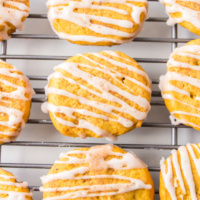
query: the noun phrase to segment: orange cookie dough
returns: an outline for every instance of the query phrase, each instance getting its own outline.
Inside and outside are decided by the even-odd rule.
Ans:
[[[40,189],[43,193],[43,200],[56,200],[65,199],[69,200],[73,199],[80,200],[154,200],[154,185],[150,174],[145,164],[132,153],[127,152],[118,147],[111,145],[103,145],[89,148],[76,149],[67,153],[61,154],[60,158],[53,166],[47,175],[42,177],[41,178],[43,185]]]
[[[192,127],[200,131],[200,39],[191,41],[184,46],[176,49],[171,55],[167,64],[167,71],[166,75],[160,77],[160,88],[166,105],[168,109],[171,114],[170,118],[172,122],[172,124],[177,125],[181,123]]]
[[[0,168],[0,199],[18,200],[32,200],[32,192],[31,194],[28,188],[28,183],[26,182],[22,182],[18,183],[16,180],[17,178],[11,173],[4,170]]]
[[[15,29],[22,30],[23,30],[24,26],[23,23],[28,15],[29,13],[29,0],[0,0],[0,42],[3,40],[7,40],[11,37],[9,36],[17,30]]]
[[[167,14],[168,14],[170,18],[169,19],[167,22],[168,25],[173,25],[177,23],[186,28],[190,31],[198,35],[200,35],[200,3],[199,1],[191,0],[160,0],[161,3],[165,5]]]
[[[200,166],[199,162],[200,152],[200,144],[187,144],[187,146],[182,146],[177,150],[172,150],[172,154],[167,160],[161,159],[160,186],[159,191],[160,195],[160,200],[190,200],[188,199],[199,200],[200,198]]]
[[[120,52],[108,51],[104,51],[99,53],[89,53],[72,57],[65,62],[55,67],[55,72],[50,75],[48,85],[46,88],[46,93],[48,96],[48,103],[44,103],[42,107],[44,112],[49,112],[51,118],[54,125],[58,131],[67,136],[84,138],[87,137],[105,137],[110,140],[115,140],[117,136],[125,133],[133,129],[141,126],[144,119],[145,119],[150,108],[151,88],[151,82],[145,72],[135,60]]]
[[[111,46],[111,45],[124,43],[132,41],[138,34],[142,30],[143,24],[146,19],[148,15],[148,4],[147,0],[140,0],[136,1],[132,0],[104,0],[106,1],[98,0],[67,0],[69,1],[61,0],[48,0],[47,4],[49,9],[48,12],[48,18],[54,31],[60,38],[65,39],[73,43],[83,45],[106,45]]]
[[[23,75],[23,73],[18,70],[13,66],[1,60],[0,61],[0,144],[16,140],[20,133],[21,129],[25,126],[25,122],[28,120],[30,112],[31,104],[31,99],[34,92],[27,77]]]

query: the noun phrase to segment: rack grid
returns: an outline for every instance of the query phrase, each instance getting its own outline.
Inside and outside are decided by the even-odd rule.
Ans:
[[[0,147],[0,167],[9,168],[49,169],[53,165],[49,164],[20,163],[5,163],[1,162],[1,152],[2,146],[13,146],[52,147],[89,147],[95,145],[100,145],[100,143],[86,143],[52,142],[42,142],[18,141],[17,141],[1,145]],[[142,127],[151,127],[166,128],[171,129],[171,145],[151,144],[116,144],[120,147],[130,149],[165,149],[167,150],[176,149],[179,147],[178,142],[178,128],[190,128],[183,125],[178,125],[176,126],[169,123],[143,123]],[[179,43],[185,43],[193,39],[191,38],[179,38],[177,32],[178,34],[178,26],[176,25],[171,27],[171,38],[159,38],[141,37],[137,37],[133,42],[167,43],[171,44],[172,50],[176,48]],[[0,55],[0,59],[6,60],[7,59],[14,59],[37,60],[66,60],[71,56],[59,56],[37,55],[13,55],[7,54],[8,43],[4,40],[1,44]],[[38,34],[13,34],[12,38],[15,39],[34,39],[32,40],[41,39],[56,40],[60,39],[56,35]],[[168,59],[154,58],[148,58],[133,58],[137,61],[141,63],[166,63]],[[27,123],[32,124],[52,124],[51,120],[39,119],[29,119]],[[35,81],[46,81],[48,77],[44,76],[39,76],[27,75],[30,80]],[[168,18],[150,17],[147,21],[156,23],[161,22],[165,23]],[[42,14],[30,14],[28,18],[35,19],[46,19],[48,15]],[[152,106],[165,106],[164,101],[159,101],[153,100],[151,103]],[[36,97],[32,99],[32,103],[41,103],[45,101],[45,98],[40,98]],[[44,88],[34,88],[36,94],[44,94]],[[159,172],[160,168],[155,166],[150,166],[149,170],[153,172]],[[157,91],[152,91],[152,97],[161,97],[161,93]],[[39,191],[39,186],[29,186],[34,191]],[[156,84],[160,83],[158,79],[152,80],[152,84]],[[159,0],[148,0],[151,2],[156,2]],[[158,189],[156,189],[154,193],[158,194]]]

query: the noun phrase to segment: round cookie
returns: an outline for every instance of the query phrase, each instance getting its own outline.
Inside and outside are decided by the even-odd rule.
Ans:
[[[1,60],[0,61],[0,144],[16,140],[20,133],[21,129],[25,126],[25,122],[28,120],[30,112],[32,95],[34,94],[34,92],[28,78],[24,74],[18,70],[13,66]]]
[[[163,98],[168,109],[171,114],[170,118],[172,122],[172,124],[177,125],[181,123],[192,127],[200,131],[200,39],[191,41],[184,46],[176,49],[170,56],[169,60],[167,64],[167,73],[163,76],[161,76],[160,80],[160,84],[159,86],[161,90]]]
[[[151,88],[151,84],[148,76],[141,67],[135,60],[120,52],[106,51],[98,53],[89,53],[72,57],[65,62],[55,67],[55,72],[49,76],[49,82],[46,88],[46,95],[48,95],[48,103],[43,103],[42,110],[45,112],[49,112],[52,122],[58,131],[67,136],[84,138],[87,137],[105,137],[110,140],[115,140],[117,136],[127,132],[142,125],[143,119],[145,119],[150,108]]]
[[[111,45],[124,43],[132,41],[142,29],[144,21],[147,19],[148,13],[148,4],[147,0],[103,0],[86,0],[88,1],[83,0],[79,1],[75,0],[48,0],[47,4],[49,9],[48,12],[48,18],[54,31],[60,38],[65,39],[73,43],[83,45],[106,45],[111,46]]]
[[[28,188],[28,183],[26,182],[22,182],[18,183],[16,180],[17,178],[11,173],[4,170],[0,168],[0,199],[18,200],[32,200],[32,192],[31,194]]]
[[[0,0],[0,42],[3,40],[7,40],[11,37],[9,36],[17,30],[15,29],[22,30],[24,29],[23,21],[24,22],[29,13],[29,0]]]
[[[168,18],[167,24],[171,26],[177,24],[177,23],[186,28],[190,31],[198,35],[200,35],[200,3],[199,1],[191,0],[160,0],[161,3],[165,5],[167,14],[169,15],[169,20]]]
[[[63,153],[58,161],[57,160],[46,176],[41,177],[43,185],[40,189],[43,193],[43,200],[58,200],[62,199],[91,200],[142,200],[154,200],[154,187],[152,178],[145,164],[132,153],[127,152],[118,147],[111,145],[104,145],[88,148],[76,149],[67,153]]]
[[[160,181],[160,186],[159,190],[160,196],[160,200],[171,200],[169,199],[178,200],[187,200],[191,199],[196,200],[200,199],[200,167],[199,163],[200,151],[200,144],[187,144],[187,146],[182,146],[177,150],[173,150],[171,156],[166,160],[162,159],[160,163],[161,164]]]

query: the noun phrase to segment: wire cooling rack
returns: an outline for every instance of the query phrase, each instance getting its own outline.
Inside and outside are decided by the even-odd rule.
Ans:
[[[7,156],[2,154],[2,147],[8,146],[9,147],[13,146],[36,147],[89,147],[94,145],[103,144],[98,142],[98,138],[94,142],[83,143],[85,141],[79,142],[69,142],[35,141],[17,141],[6,144],[0,145],[0,167],[7,168],[31,169],[49,169],[53,164],[38,164],[30,162],[28,163],[17,163],[11,162],[7,163],[2,161],[2,156]],[[191,129],[191,128],[181,125],[176,126],[169,123],[148,122],[144,122],[142,126],[148,128],[149,131],[152,128],[162,128],[171,129],[171,142],[167,144],[150,144],[144,139],[144,144],[138,144],[137,141],[134,143],[130,143],[126,142],[120,143],[120,137],[117,145],[120,147],[133,150],[133,149],[137,150],[145,149],[152,150],[169,150],[178,148],[179,145],[178,136],[179,129],[188,128],[186,129]],[[9,48],[9,42],[5,41],[1,43],[0,55],[0,59],[6,60],[9,59],[12,64],[12,60],[38,60],[47,60],[60,61],[65,60],[71,56],[63,56],[55,55],[57,56],[47,55],[15,55],[7,53],[7,49]],[[150,37],[138,37],[132,42],[159,43],[167,43],[171,45],[171,50],[175,49],[179,43],[186,43],[194,38],[178,38],[178,26],[176,25],[171,27],[171,37],[166,38],[162,37],[158,38]],[[56,35],[42,34],[23,34],[13,34],[11,40],[19,39],[40,40],[59,40]],[[133,58],[141,64],[145,63],[162,64],[167,62],[167,58],[154,58],[143,57],[139,58]],[[158,90],[153,90],[152,95],[153,99],[151,102],[152,107],[157,106],[162,110],[164,106],[164,102],[161,98],[160,100],[161,94]],[[45,101],[45,98],[40,96],[44,94],[44,89],[41,85],[41,87],[34,88],[36,95],[32,100],[33,104],[42,103]],[[44,125],[52,124],[51,120],[34,118],[33,120],[32,118],[28,120],[28,124],[34,124],[36,127],[39,124],[46,124]],[[161,23],[165,23],[168,18],[162,17],[150,17],[146,23],[151,22],[152,24]],[[47,81],[47,76],[38,76],[26,74],[31,81],[39,82],[40,81]],[[30,14],[27,20],[32,19],[37,19],[39,20],[47,18],[46,14]],[[155,163],[155,165],[150,165],[149,169],[151,173],[155,172],[158,174],[160,169],[158,163]],[[157,79],[153,79],[152,83],[154,87],[153,88],[157,87],[159,81],[157,76]],[[35,186],[29,186],[35,192],[39,191],[39,185]],[[150,5],[158,1],[157,0],[149,0]],[[155,192],[158,197],[158,187],[156,186]],[[37,196],[35,199],[39,200]],[[66,41],[66,45],[68,44]]]

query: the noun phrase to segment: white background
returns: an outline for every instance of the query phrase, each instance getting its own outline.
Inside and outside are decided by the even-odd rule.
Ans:
[[[121,51],[134,58],[168,58],[171,51],[171,43],[133,42],[125,44],[119,46],[107,47],[80,46],[72,44],[64,40],[19,39],[11,38],[8,42],[8,55],[41,55],[64,56],[72,56],[78,53],[97,52],[104,50],[116,50]],[[66,152],[70,148],[52,147],[46,147],[14,146],[2,145],[1,158],[1,163],[28,163],[53,164],[61,152]],[[69,142],[92,143],[106,143],[106,139],[89,139],[83,140],[66,137],[57,132],[53,125],[27,124],[17,141]],[[146,128],[142,127],[130,132],[119,137],[117,143],[126,144],[171,144],[171,128]],[[27,75],[32,75],[47,76],[53,72],[53,67],[64,61],[50,61],[46,60],[42,61],[21,59],[17,60],[11,59],[7,61],[13,64]],[[171,27],[169,27],[163,22],[145,22],[144,30],[138,37],[159,38],[171,38]],[[14,173],[20,181],[28,181],[30,186],[41,186],[40,176],[44,175],[49,171],[41,169],[4,168]],[[47,34],[54,35],[54,34],[47,19],[32,19],[28,18],[25,23],[25,29],[21,34]],[[154,166],[159,167],[159,162],[162,157],[166,157],[170,155],[170,150],[158,150],[150,149],[143,150],[136,149],[132,150],[149,166]],[[169,114],[165,106],[153,106],[145,122],[157,123],[170,123],[169,118]],[[200,142],[200,133],[190,128],[182,128],[178,130],[178,144],[195,143]],[[165,73],[166,69],[166,64],[145,63],[141,63],[141,65],[152,79],[158,79],[160,75]],[[47,10],[46,4],[46,0],[30,0],[31,14],[46,14]],[[149,8],[150,17],[166,17],[164,7],[159,3],[150,1]],[[31,113],[30,119],[49,119],[48,115],[41,112],[41,103],[33,103]],[[198,38],[197,36],[178,26],[178,34],[179,38]],[[31,81],[34,88],[43,88],[47,81]],[[152,172],[156,190],[159,184],[159,172]],[[42,200],[42,194],[39,192],[34,192],[33,200]],[[151,99],[158,101],[163,99],[155,97]],[[153,86],[154,91],[158,89],[157,84]],[[37,97],[43,97],[43,95],[37,95]],[[155,199],[159,199],[157,194]],[[178,45],[183,45],[183,43]]]

